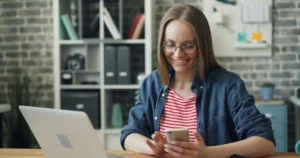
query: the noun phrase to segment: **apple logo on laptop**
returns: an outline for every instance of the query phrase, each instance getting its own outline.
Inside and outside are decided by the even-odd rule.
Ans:
[[[67,136],[63,134],[57,134],[57,137],[60,142],[61,143],[63,147],[68,148],[73,148],[72,145],[69,140]]]

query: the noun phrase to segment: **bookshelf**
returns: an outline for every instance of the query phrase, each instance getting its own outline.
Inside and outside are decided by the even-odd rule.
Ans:
[[[94,126],[99,139],[107,150],[114,150],[121,149],[119,141],[120,137],[121,127],[114,127],[112,120],[114,105],[118,102],[121,106],[121,112],[123,124],[127,124],[128,115],[130,108],[134,105],[136,92],[140,86],[137,78],[142,72],[145,76],[151,73],[152,69],[152,43],[154,20],[152,14],[153,0],[143,0],[139,1],[133,0],[53,0],[54,52],[54,73],[55,77],[54,84],[54,94],[55,104],[54,108],[61,109],[68,109],[66,106],[61,104],[65,98],[64,94],[69,92],[97,94],[96,98],[99,104],[94,105],[84,104],[85,110],[97,108],[91,106],[98,106],[99,110],[89,112],[95,114],[100,126]],[[136,32],[138,38],[132,39],[128,39],[128,31],[132,26],[133,20],[137,14],[143,14],[144,18],[144,23],[140,28],[141,32]],[[111,18],[121,38],[114,38],[104,19],[106,8],[109,13]],[[108,69],[114,66],[114,74],[116,82],[110,83],[108,76],[112,74]],[[68,16],[70,25],[65,25],[61,18]],[[68,34],[67,27],[72,27],[70,32],[76,33],[72,37]],[[129,68],[124,73],[119,70],[125,67]],[[79,100],[71,105],[67,105],[76,107],[75,103],[82,104]],[[125,73],[127,80],[121,80]],[[109,50],[117,50],[110,54]],[[72,98],[68,98],[69,102],[73,102]],[[109,67],[107,64],[116,63]],[[142,25],[137,23],[136,21],[136,25]],[[89,119],[96,119],[94,117]],[[108,57],[113,56],[113,58]]]

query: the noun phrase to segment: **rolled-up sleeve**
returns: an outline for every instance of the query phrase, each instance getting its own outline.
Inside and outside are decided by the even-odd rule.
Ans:
[[[254,136],[258,136],[266,139],[271,141],[276,145],[270,119],[266,117],[265,116],[265,115],[260,113],[260,112],[255,105],[255,100],[253,96],[249,94],[245,86],[244,82],[240,79],[239,79],[230,87],[229,98],[228,102],[231,107],[231,114],[236,127],[235,129],[238,135],[241,140]]]
[[[145,101],[144,101],[146,93],[145,93],[143,85],[145,86],[145,83],[143,83],[143,84],[141,87],[139,92],[138,101],[134,107],[132,107],[129,114],[128,125],[124,126],[121,132],[120,142],[123,149],[125,150],[124,143],[127,136],[133,133],[137,133],[149,138],[151,138],[151,134],[149,124],[146,113],[145,109],[146,109]]]

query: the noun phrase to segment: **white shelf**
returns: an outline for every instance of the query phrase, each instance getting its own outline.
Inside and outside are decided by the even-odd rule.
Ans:
[[[100,70],[61,70],[62,74],[63,72],[76,73],[100,73]]]
[[[100,89],[100,85],[90,85],[84,84],[82,85],[61,85],[60,88],[63,89]]]
[[[91,44],[99,44],[100,42],[100,40],[98,39],[84,39],[80,40],[60,40],[59,43],[61,45],[76,45]]]
[[[139,89],[140,87],[140,85],[106,85],[105,84],[104,89]]]
[[[63,0],[53,0],[53,22],[54,42],[53,46],[54,78],[54,102],[55,108],[61,108],[61,93],[65,90],[92,90],[99,91],[99,110],[101,125],[102,129],[95,129],[96,133],[106,150],[120,150],[122,149],[119,142],[120,138],[121,129],[109,128],[109,117],[111,113],[107,111],[107,104],[116,100],[114,96],[116,94],[111,91],[124,91],[126,95],[128,91],[130,94],[141,87],[138,83],[120,84],[113,84],[111,85],[105,84],[105,75],[101,74],[105,72],[105,46],[109,45],[113,45],[117,47],[120,45],[126,45],[132,49],[139,48],[137,53],[133,55],[134,59],[139,57],[144,58],[143,63],[138,63],[142,65],[143,70],[137,70],[144,72],[145,75],[151,74],[152,68],[152,45],[153,29],[155,26],[155,18],[152,13],[154,1],[152,0],[141,0],[145,2],[142,7],[138,3],[136,7],[141,7],[145,8],[144,13],[145,17],[144,32],[144,39],[113,39],[106,36],[105,25],[103,15],[100,11],[104,9],[105,1],[100,0],[95,5],[99,11],[99,38],[81,39],[83,35],[82,29],[77,29],[80,31],[77,31],[79,38],[78,40],[60,40],[60,31],[59,27],[60,21],[60,16],[70,11],[68,10],[71,2]],[[77,54],[79,53],[86,57],[85,64],[85,70],[63,70],[63,67],[68,56]],[[123,10],[123,1],[119,1],[119,13],[114,13],[114,15],[119,15],[119,30],[122,34],[127,30],[121,31],[125,28],[122,24],[127,15]],[[63,72],[71,73],[73,78],[72,83],[74,84],[62,84],[61,79]],[[80,84],[82,81],[96,81],[98,84]],[[79,19],[77,24],[80,27],[84,21]],[[82,10],[82,5],[78,5],[78,10]],[[133,19],[127,19],[131,21],[125,23],[130,24]],[[132,67],[133,74],[137,71]],[[122,111],[126,113],[130,111]],[[135,12],[131,15],[134,16]]]
[[[267,48],[268,46],[268,44],[264,43],[235,43],[234,46],[235,48],[240,49],[260,49]]]
[[[106,44],[145,44],[146,41],[143,39],[123,39],[125,40],[120,39],[116,40],[112,39],[103,39],[105,40],[101,40]]]
[[[122,129],[107,129],[103,132],[106,134],[120,134]]]

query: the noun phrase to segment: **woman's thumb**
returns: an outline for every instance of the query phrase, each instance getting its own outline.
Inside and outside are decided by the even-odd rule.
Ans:
[[[196,131],[194,133],[196,140],[196,142],[199,142],[204,143],[203,137]]]

